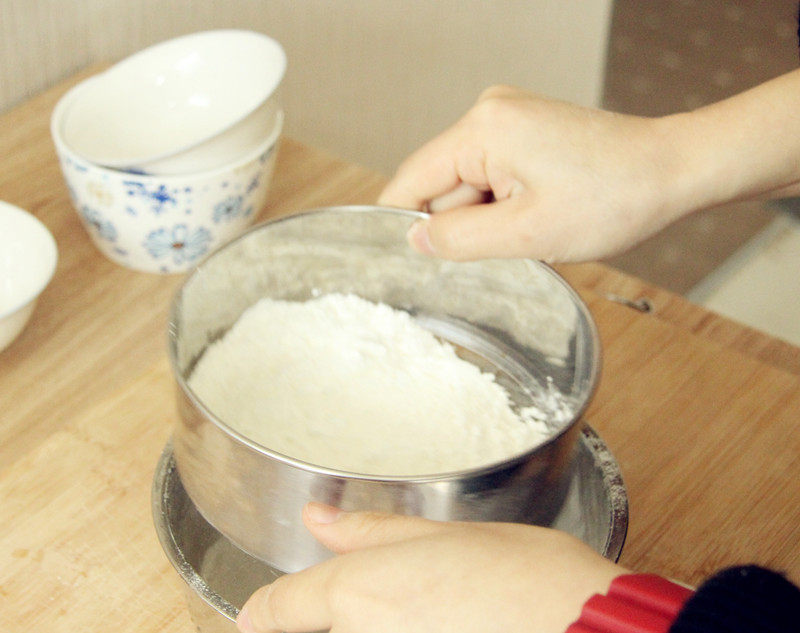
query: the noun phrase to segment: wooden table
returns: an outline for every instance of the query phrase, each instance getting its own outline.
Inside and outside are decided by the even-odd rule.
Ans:
[[[160,550],[150,518],[149,494],[153,469],[175,418],[171,378],[165,354],[165,326],[169,300],[181,278],[132,272],[107,261],[92,245],[72,209],[49,138],[48,121],[52,106],[74,79],[0,117],[0,198],[30,210],[52,230],[61,252],[57,270],[23,336],[0,355],[0,632],[192,632],[178,579]],[[587,417],[619,460],[629,492],[630,527],[621,562],[630,568],[661,573],[693,583],[723,565],[752,561],[785,570],[796,583],[800,580],[800,350],[726,320],[598,263],[559,268],[586,300],[598,324],[604,349],[602,382]],[[325,204],[371,203],[384,181],[379,176],[288,139],[281,144],[273,191],[261,219]],[[607,296],[650,300],[654,310],[644,314]]]

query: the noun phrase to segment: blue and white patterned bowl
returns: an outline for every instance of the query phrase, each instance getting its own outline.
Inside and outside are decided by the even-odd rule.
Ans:
[[[136,270],[160,273],[179,273],[189,269],[208,253],[237,235],[252,223],[266,202],[275,161],[277,145],[282,130],[283,112],[279,113],[273,132],[252,151],[220,168],[196,173],[159,176],[133,173],[105,168],[79,157],[65,144],[61,131],[63,115],[73,94],[70,90],[56,105],[51,118],[51,133],[72,201],[86,230],[99,250],[114,262]]]

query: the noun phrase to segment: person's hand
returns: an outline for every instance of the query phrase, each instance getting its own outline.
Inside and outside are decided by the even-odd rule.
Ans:
[[[245,605],[237,621],[240,631],[251,633],[316,631],[330,629],[336,633],[465,633],[490,631],[544,633],[561,633],[578,618],[584,602],[594,593],[605,593],[614,577],[626,572],[572,536],[554,530],[523,525],[495,523],[437,522],[418,518],[369,513],[347,513],[319,504],[308,504],[304,510],[303,521],[316,538],[339,556],[305,570],[284,576],[256,592]]]
[[[497,87],[488,90],[460,121],[409,157],[380,195],[380,205],[432,211],[431,219],[415,224],[409,235],[412,246],[423,252],[457,260],[491,257],[528,257],[550,261],[572,261],[599,258],[619,251],[654,233],[684,212],[673,177],[677,170],[669,150],[671,142],[662,120],[620,115],[540,98],[515,88]]]
[[[514,88],[501,86],[488,89],[460,121],[406,159],[378,199],[380,205],[431,211],[430,219],[415,224],[408,236],[413,247],[422,252],[460,261],[488,257],[528,257],[550,261],[575,261],[599,258],[616,253],[654,233],[683,212],[681,206],[668,199],[662,184],[670,179],[673,168],[665,149],[670,144],[656,119],[626,116],[541,98]]]

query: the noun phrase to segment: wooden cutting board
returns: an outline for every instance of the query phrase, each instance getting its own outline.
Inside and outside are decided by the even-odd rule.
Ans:
[[[34,212],[53,231],[61,251],[58,269],[23,336],[0,357],[0,632],[192,632],[179,581],[160,550],[150,516],[150,486],[154,467],[175,419],[172,381],[164,352],[167,305],[181,277],[162,277],[128,271],[105,260],[89,241],[72,209],[48,138],[47,119],[54,102],[71,81],[0,117],[0,198]],[[752,561],[784,569],[800,583],[800,350],[715,316],[674,296],[598,264],[560,268],[587,301],[599,327],[604,350],[602,382],[587,416],[619,461],[629,491],[630,527],[621,562],[630,568],[664,574],[694,583],[721,566]],[[383,181],[379,176],[287,139],[280,149],[273,192],[261,218],[328,204],[373,201]],[[653,300],[654,312],[643,313],[607,298],[609,293]]]

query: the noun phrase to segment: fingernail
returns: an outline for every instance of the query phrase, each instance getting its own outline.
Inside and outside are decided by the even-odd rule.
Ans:
[[[247,607],[245,605],[240,611],[238,616],[236,620],[236,625],[241,633],[256,633],[256,632],[248,613]]]
[[[427,228],[427,221],[419,220],[413,224],[408,231],[407,238],[412,247],[419,252],[428,255],[434,255],[434,250],[431,243]]]
[[[309,502],[306,507],[307,517],[312,521],[318,524],[329,524],[333,523],[339,518],[342,513],[341,509],[328,505],[315,502]]]

